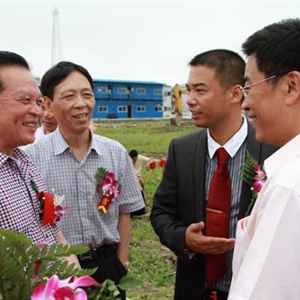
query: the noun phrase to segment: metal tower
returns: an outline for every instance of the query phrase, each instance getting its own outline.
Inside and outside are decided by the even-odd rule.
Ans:
[[[59,19],[59,12],[56,6],[53,12],[53,19],[52,38],[52,53],[51,66],[52,66],[63,60],[63,54],[61,38],[60,34]]]

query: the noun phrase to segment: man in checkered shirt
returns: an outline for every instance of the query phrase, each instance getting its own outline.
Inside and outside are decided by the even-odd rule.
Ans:
[[[24,233],[31,239],[34,244],[41,243],[47,244],[64,243],[68,243],[55,223],[53,227],[48,224],[43,226],[39,216],[40,210],[40,204],[38,199],[36,193],[31,186],[30,182],[34,182],[40,191],[47,191],[46,186],[37,168],[29,157],[21,150],[17,147],[33,142],[35,132],[38,126],[38,121],[42,113],[42,97],[36,81],[30,71],[29,65],[25,59],[19,55],[15,53],[4,51],[0,51],[0,100],[1,106],[0,129],[0,228],[9,229]],[[76,256],[72,256],[69,260],[79,266]]]

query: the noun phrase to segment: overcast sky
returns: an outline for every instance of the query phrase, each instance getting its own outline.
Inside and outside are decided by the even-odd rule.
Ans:
[[[279,21],[283,19],[300,16],[300,1],[179,1],[112,1],[30,1],[0,1],[0,49],[16,52],[24,56],[30,63],[35,76],[40,77],[51,67],[52,51],[53,12],[56,6],[59,12],[59,28],[62,45],[62,58],[82,65],[89,70],[93,78],[150,81],[162,82],[170,85],[186,83],[188,71],[187,64],[193,56],[201,52],[215,48],[226,48],[240,53],[241,44],[252,33],[271,23]]]

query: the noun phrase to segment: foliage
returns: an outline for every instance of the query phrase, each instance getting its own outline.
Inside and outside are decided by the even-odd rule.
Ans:
[[[0,299],[10,300],[21,299],[30,299],[31,292],[33,288],[42,283],[55,274],[61,279],[65,279],[74,275],[78,277],[85,275],[90,275],[94,273],[96,269],[76,269],[74,264],[69,265],[62,257],[66,257],[72,254],[77,255],[82,254],[90,249],[86,246],[73,246],[58,244],[49,246],[45,245],[40,248],[38,245],[33,245],[31,240],[24,234],[12,230],[0,229]],[[89,289],[89,299],[115,299],[119,293],[117,287],[113,282],[108,280],[102,284],[96,289]],[[119,285],[125,288],[131,287],[140,282],[129,277],[124,277]]]

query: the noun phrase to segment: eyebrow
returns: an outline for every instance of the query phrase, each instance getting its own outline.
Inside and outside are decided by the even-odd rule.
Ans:
[[[200,87],[204,87],[202,86],[206,87],[206,84],[204,83],[198,82],[200,83],[193,84],[191,85],[185,84],[188,89],[190,86],[191,86],[195,88]]]

